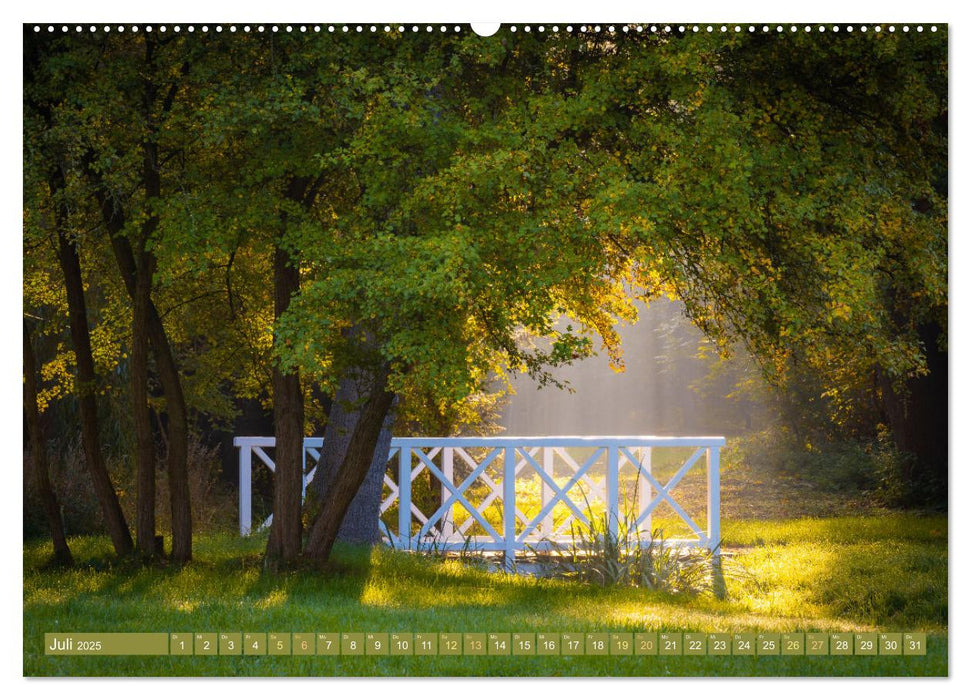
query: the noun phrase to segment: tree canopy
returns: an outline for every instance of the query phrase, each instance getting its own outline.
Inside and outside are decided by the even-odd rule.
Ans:
[[[791,380],[795,366],[813,371],[837,423],[876,398],[905,450],[926,448],[902,436],[913,427],[913,401],[940,401],[938,357],[947,350],[947,33],[805,35],[639,33],[632,27],[613,33],[447,34],[390,32],[380,35],[157,33],[35,36],[25,28],[25,312],[51,340],[40,357],[39,409],[71,392],[73,360],[52,235],[70,242],[80,256],[91,312],[88,319],[100,381],[131,371],[128,360],[142,329],[151,335],[152,363],[137,388],[158,375],[164,388],[135,400],[183,425],[182,413],[228,422],[241,396],[274,402],[271,377],[294,377],[300,425],[320,425],[341,381],[360,371],[382,379],[372,388],[400,398],[385,408],[419,424],[446,415],[454,423],[483,403],[491,377],[525,371],[542,383],[556,382],[555,367],[604,348],[618,368],[624,363],[614,324],[637,315],[631,299],[680,298],[692,320],[727,351],[739,339],[779,387]]]

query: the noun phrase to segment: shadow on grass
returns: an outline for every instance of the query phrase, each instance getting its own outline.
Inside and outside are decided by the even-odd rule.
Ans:
[[[898,631],[942,631],[947,627],[947,519],[898,516],[763,523],[749,532],[746,524],[737,524],[736,539],[751,543],[729,556],[712,559],[712,596],[674,596],[646,590],[577,585],[573,582],[492,574],[454,561],[439,561],[384,549],[337,547],[332,562],[323,570],[300,569],[280,574],[265,574],[261,567],[262,541],[227,536],[200,538],[196,560],[183,568],[145,567],[108,558],[109,544],[89,538],[76,548],[79,565],[72,569],[42,569],[45,547],[25,544],[24,618],[62,625],[98,624],[119,631],[142,629],[149,614],[156,628],[240,627],[253,621],[290,630],[305,624],[307,629],[346,629],[380,622],[398,630],[435,621],[452,629],[491,623],[514,626],[518,620],[539,627],[547,616],[561,624],[597,622],[597,616],[614,609],[630,611],[613,617],[618,621],[636,620],[640,609],[660,618],[677,619],[684,613],[730,618],[768,616],[781,626],[788,617],[796,623],[819,619],[835,625]],[[736,561],[751,571],[751,581],[739,578],[732,572]]]
[[[874,626],[883,631],[905,631],[948,628],[947,552],[945,547],[929,548],[915,544],[891,546],[866,543],[840,547],[831,561],[828,574],[820,580],[814,590],[814,600],[826,607],[832,616]]]
[[[231,630],[251,618],[280,617],[289,609],[304,607],[308,610],[317,608],[323,596],[335,604],[356,605],[373,568],[370,549],[336,546],[331,562],[320,568],[303,567],[277,574],[262,571],[262,542],[218,538],[219,542],[202,542],[193,561],[181,568],[160,563],[144,565],[110,556],[108,550],[90,546],[75,567],[53,570],[41,567],[42,551],[25,545],[24,592],[25,623],[31,618],[67,621],[71,624],[90,623],[89,629],[98,630],[108,623],[114,631],[141,630],[145,624],[144,616],[159,617],[154,626],[176,625],[198,630],[213,625],[228,625]]]

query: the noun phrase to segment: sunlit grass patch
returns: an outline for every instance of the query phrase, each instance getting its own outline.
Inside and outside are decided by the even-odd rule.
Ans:
[[[889,514],[856,518],[731,523],[726,529],[727,556],[750,576],[726,578],[725,596],[683,594],[494,573],[451,559],[431,558],[383,549],[338,548],[325,571],[300,570],[282,575],[264,574],[259,559],[266,540],[228,535],[200,536],[195,561],[183,568],[141,568],[112,562],[106,538],[84,538],[73,541],[82,563],[70,570],[41,568],[50,554],[49,544],[29,543],[24,547],[24,667],[26,675],[416,675],[778,675],[938,675],[947,674],[947,523],[945,518]],[[922,631],[930,633],[930,655],[915,658],[813,659],[667,658],[663,664],[636,658],[559,657],[544,659],[487,658],[375,659],[221,658],[44,657],[40,647],[44,632],[57,631],[431,631],[561,632],[578,631]]]
[[[826,542],[835,544],[868,541],[903,541],[946,544],[948,529],[947,517],[942,515],[931,515],[927,516],[901,513],[878,513],[861,516],[849,516],[826,518],[803,518],[784,520],[727,520],[722,525],[723,543],[730,546],[741,545],[784,544],[795,542]]]

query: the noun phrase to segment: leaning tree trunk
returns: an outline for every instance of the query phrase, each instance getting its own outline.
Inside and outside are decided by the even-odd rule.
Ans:
[[[379,525],[381,499],[383,490],[384,478],[387,469],[394,417],[394,400],[381,427],[374,449],[372,460],[364,480],[352,501],[343,519],[338,535],[339,540],[352,543],[373,545],[381,541],[381,533]]]
[[[359,409],[366,390],[362,385],[365,380],[358,376],[350,374],[341,380],[329,411],[320,458],[314,481],[310,484],[309,489],[312,504],[310,509],[311,517],[315,517],[324,498],[346,456],[354,430],[360,417]],[[373,459],[366,476],[343,519],[337,539],[358,544],[373,544],[380,541],[379,516],[384,475],[387,467],[387,457],[392,436],[392,425],[394,421],[393,405],[384,420],[375,447]]]
[[[266,553],[267,562],[271,567],[293,563],[300,556],[302,543],[302,522],[304,407],[298,372],[284,372],[278,361],[274,364],[272,377],[275,437],[274,512]],[[277,322],[287,309],[299,286],[299,271],[287,252],[278,246],[274,253],[275,318]]]
[[[24,385],[24,401],[27,427],[29,435],[34,482],[51,531],[54,556],[53,561],[59,565],[73,566],[73,559],[67,542],[59,504],[49,476],[43,427],[37,401],[38,394],[36,361],[28,328],[25,322],[23,343]]]
[[[168,419],[168,465],[170,500],[172,519],[172,560],[183,564],[192,558],[192,523],[187,461],[188,453],[188,422],[186,405],[179,370],[161,318],[150,297],[147,306],[147,325],[149,342],[155,358],[158,375],[162,385]],[[130,241],[124,233],[124,216],[107,194],[99,177],[89,170],[96,187],[94,193],[102,212],[117,265],[126,288],[133,302],[137,294],[137,267]]]
[[[133,542],[123,513],[106,467],[101,449],[95,393],[96,382],[87,319],[79,257],[75,246],[64,229],[65,222],[58,220],[59,259],[65,282],[68,302],[72,343],[75,353],[77,372],[75,385],[78,399],[86,466],[90,474],[103,516],[116,553],[120,556],[126,556],[132,553]],[[52,193],[58,191],[52,186]]]
[[[305,551],[307,558],[322,563],[328,559],[352,502],[371,471],[376,458],[380,458],[382,466],[386,463],[387,447],[383,448],[383,455],[378,450],[378,442],[394,403],[395,395],[387,389],[388,367],[375,374],[371,384],[362,395],[365,399],[350,435],[344,455],[337,468],[330,472],[317,488],[324,490],[316,505],[316,514],[311,526]],[[335,398],[332,414],[339,403]],[[373,525],[377,526],[376,512]]]
[[[188,467],[188,417],[181,379],[166,332],[154,304],[150,302],[148,310],[149,338],[153,350],[166,404],[166,411],[168,418],[168,480],[172,526],[172,540],[171,559],[181,564],[192,559],[192,522]]]
[[[168,476],[172,525],[172,540],[171,559],[181,564],[192,559],[192,522],[188,467],[188,418],[181,380],[167,336],[155,306],[151,304],[149,308],[149,338],[155,355],[156,363],[166,402],[166,410],[168,417]]]
[[[341,379],[327,415],[327,421],[323,438],[323,443],[314,478],[308,488],[309,505],[311,520],[316,519],[318,505],[327,493],[331,483],[346,455],[353,431],[357,423],[358,411],[355,407],[362,400],[358,377],[349,374]]]

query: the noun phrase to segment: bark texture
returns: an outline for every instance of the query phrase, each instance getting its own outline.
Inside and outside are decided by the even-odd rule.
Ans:
[[[395,395],[387,389],[388,368],[384,367],[374,376],[368,387],[362,394],[364,400],[349,436],[344,454],[337,468],[326,473],[324,480],[317,487],[319,494],[315,517],[311,526],[305,552],[307,558],[319,562],[327,561],[352,502],[358,494],[372,469],[376,456],[381,457],[382,468],[386,462],[387,447],[381,455],[378,451],[378,442],[394,403]],[[334,410],[339,403],[335,398]],[[375,514],[374,524],[376,528],[377,519]]]
[[[147,256],[143,256],[142,268],[138,273],[133,310],[131,358],[131,388],[133,417],[136,436],[136,548],[140,556],[147,559],[155,558],[161,554],[157,547],[156,532],[156,474],[154,437],[152,430],[148,391],[149,372],[148,367],[148,305],[150,301],[152,272],[148,265]]]
[[[290,564],[300,556],[302,545],[303,442],[304,434],[304,409],[299,374],[295,372],[286,373],[276,362],[272,376],[275,439],[274,514],[267,546],[266,557],[269,565]],[[299,272],[287,252],[278,246],[274,253],[275,320],[279,321],[299,287]]]
[[[385,473],[386,473],[394,419],[394,401],[381,427],[374,449],[372,461],[364,480],[353,499],[341,524],[338,534],[338,540],[358,544],[374,545],[381,541],[381,532],[379,526],[380,509]]]
[[[360,417],[359,407],[366,397],[365,379],[359,376],[349,375],[341,380],[329,412],[322,451],[315,478],[308,488],[316,506],[317,511],[346,456],[354,431]],[[380,541],[380,530],[378,524],[383,480],[387,465],[387,456],[390,446],[394,413],[393,404],[382,424],[375,447],[372,462],[358,492],[353,499],[343,519],[337,539],[358,544],[373,544]]]

